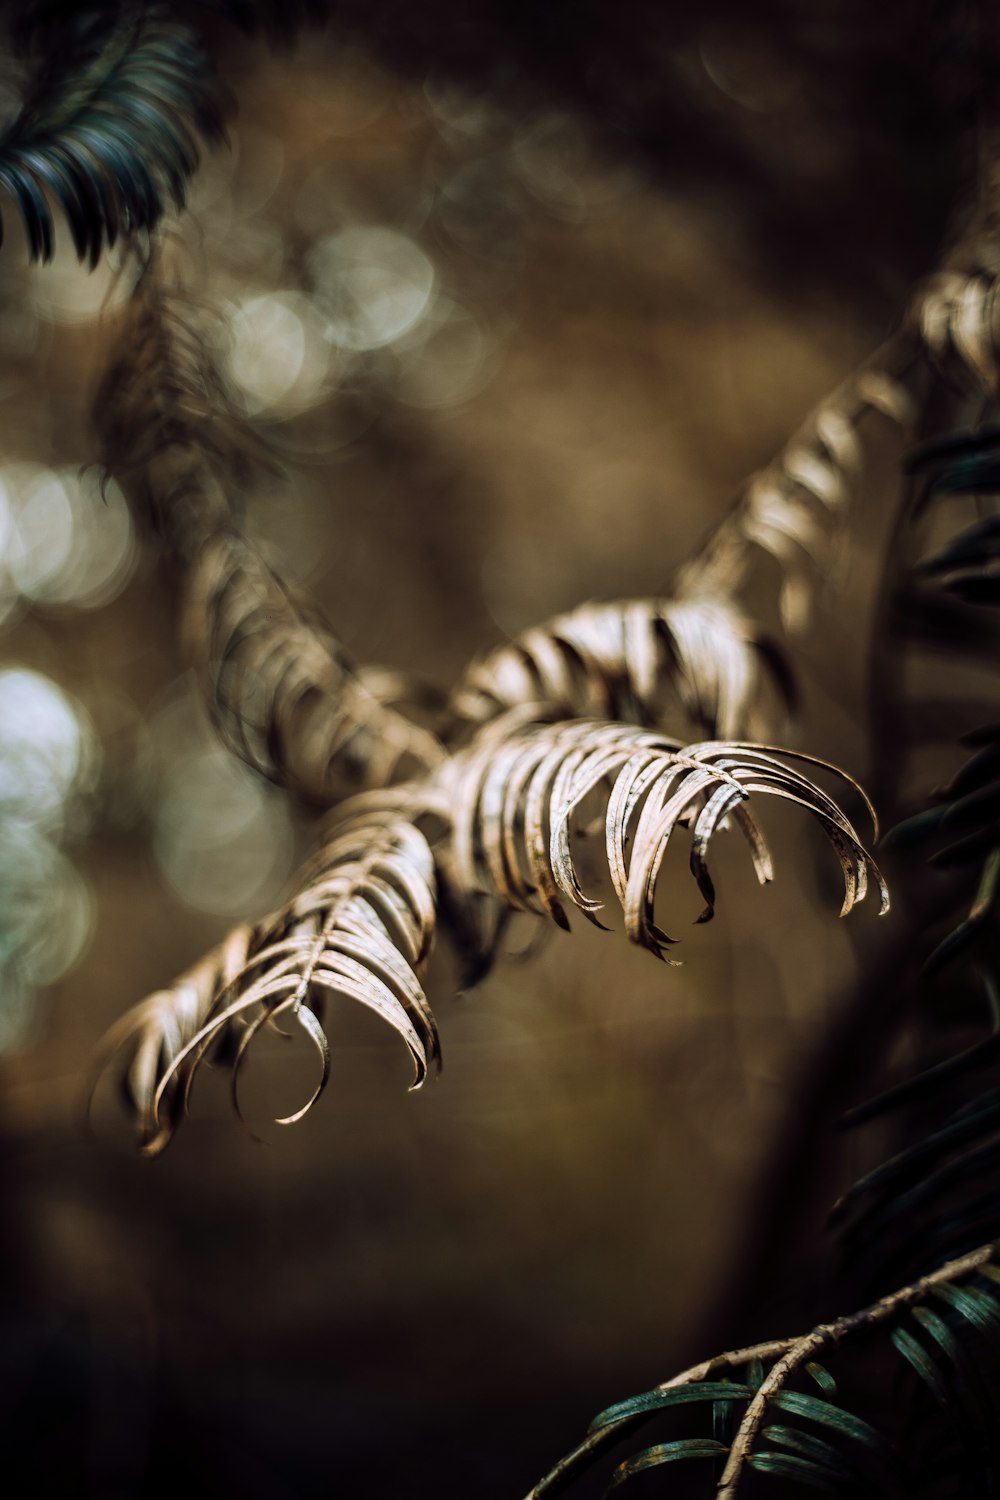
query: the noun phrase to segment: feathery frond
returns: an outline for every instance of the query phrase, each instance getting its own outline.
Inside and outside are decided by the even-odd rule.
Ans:
[[[539,725],[522,709],[488,727],[467,750],[443,766],[439,782],[440,802],[453,824],[453,858],[463,888],[497,894],[513,908],[544,913],[567,928],[566,902],[600,926],[601,903],[584,892],[572,848],[573,822],[586,798],[604,787],[606,858],[629,938],[663,958],[674,940],[655,923],[653,912],[656,885],[671,837],[681,825],[689,830],[691,872],[707,905],[698,921],[710,919],[716,894],[706,859],[715,830],[731,819],[746,837],[759,882],[769,882],[773,873],[768,847],[746,803],[752,793],[776,796],[806,808],[815,816],[840,860],[844,878],[843,915],[865,896],[870,870],[879,888],[882,912],[888,908],[887,888],[850,822],[834,801],[794,766],[798,761],[834,772],[859,792],[850,777],[814,757],[744,743],[716,741],[687,746],[628,726],[581,721]]]
[[[899,852],[924,861],[946,892],[937,902],[950,926],[924,959],[920,984],[926,990],[943,989],[950,1003],[934,1009],[924,1042],[934,1060],[849,1112],[843,1123],[851,1127],[906,1109],[907,1129],[894,1150],[842,1195],[831,1215],[852,1272],[878,1284],[924,1267],[928,1257],[954,1255],[1000,1232],[1000,1095],[993,1066],[1000,1057],[1000,974],[997,967],[997,918],[1000,907],[1000,731],[992,724],[963,737],[972,754],[926,806],[896,826],[885,839],[887,855]],[[942,497],[972,497],[980,505],[980,522],[912,570],[923,578],[924,603],[957,594],[972,631],[984,615],[974,606],[991,601],[993,517],[981,513],[1000,487],[994,428],[938,438],[911,456],[909,470],[929,477],[913,508],[916,519]],[[942,1058],[946,1025],[960,1019],[961,1045]],[[930,620],[919,642],[942,649],[941,634]],[[904,577],[900,586],[913,609],[913,580]],[[897,624],[907,629],[914,616],[903,614]]]
[[[748,1471],[843,1496],[906,1496],[932,1456],[912,1433],[906,1446],[897,1442],[908,1411],[904,1402],[882,1402],[880,1427],[849,1409],[825,1360],[848,1343],[881,1332],[921,1380],[927,1382],[944,1409],[942,1424],[927,1423],[923,1434],[928,1448],[948,1437],[955,1445],[955,1471],[974,1494],[988,1491],[1000,1430],[1000,1385],[996,1384],[997,1350],[983,1345],[984,1330],[1000,1326],[1000,1271],[992,1264],[998,1247],[991,1242],[945,1264],[862,1309],[797,1336],[733,1350],[692,1367],[651,1390],[615,1404],[595,1417],[586,1438],[534,1486],[525,1500],[554,1500],[617,1444],[655,1416],[683,1406],[701,1406],[714,1429],[713,1436],[649,1445],[617,1464],[605,1493],[612,1493],[639,1473],[684,1459],[713,1462],[715,1500],[732,1500]],[[792,1382],[807,1376],[813,1389],[797,1390]],[[978,1442],[964,1445],[971,1422]],[[764,1425],[777,1412],[784,1421]]]
[[[905,428],[912,422],[915,408],[904,380],[917,358],[912,338],[899,333],[816,407],[775,460],[752,478],[736,502],[692,559],[677,574],[676,592],[680,599],[710,593],[733,596],[744,583],[756,547],[777,559],[783,573],[779,597],[782,620],[790,631],[802,630],[809,617],[812,597],[834,526],[845,510],[863,464],[862,422],[876,413]]]
[[[211,351],[204,311],[182,287],[162,284],[157,257],[152,257],[139,276],[127,306],[119,338],[95,399],[92,413],[102,468],[125,488],[138,520],[160,545],[185,566],[208,538],[231,524],[242,510],[243,498],[257,471],[273,466],[262,446],[254,441],[234,404]]]
[[[255,550],[238,535],[226,530],[207,541],[189,576],[185,596],[185,635],[204,682],[206,702],[225,742],[253,768],[326,806],[353,789],[388,786],[429,770],[441,761],[443,749],[433,735],[383,703],[367,688],[345,654],[317,616],[296,599]]]
[[[852,1280],[877,1287],[949,1263],[910,1285],[930,1288],[891,1329],[891,1343],[924,1398],[912,1403],[906,1441],[912,1476],[903,1493],[995,1494],[1000,1464],[1000,1272],[984,1261],[973,1280],[945,1274],[986,1251],[991,1259],[1000,1233],[1000,1111],[995,1065],[1000,1056],[1000,972],[997,967],[997,916],[1000,887],[1000,756],[995,725],[965,736],[974,753],[928,805],[894,829],[886,843],[947,873],[946,895],[934,904],[953,924],[924,961],[917,994],[932,1001],[913,1027],[914,1037],[934,1060],[851,1111],[842,1123],[852,1126],[896,1112],[895,1148],[840,1197],[832,1216]],[[998,635],[982,606],[999,603],[996,503],[1000,485],[996,427],[985,426],[936,439],[912,454],[905,468],[928,479],[908,496],[900,511],[883,622],[887,634],[964,665],[995,664]],[[934,413],[945,383],[960,400],[994,401],[1000,392],[996,258],[996,173],[980,195],[978,211],[941,272],[920,288],[908,315],[932,378],[926,411]],[[910,522],[921,519],[932,502],[952,497],[974,499],[977,520],[924,560],[903,570],[903,559],[914,551]],[[798,1481],[849,1494],[836,1471],[810,1476],[800,1469]],[[942,1041],[957,1030],[963,1044],[942,1058]],[[900,716],[884,711],[891,741]],[[759,1468],[759,1458],[744,1444],[743,1462]],[[942,719],[938,703],[930,715],[939,739]],[[885,676],[902,678],[898,656]],[[871,1321],[859,1313],[855,1327]]]
[[[245,494],[260,473],[279,474],[280,467],[241,411],[220,366],[219,347],[224,336],[217,310],[203,302],[186,284],[180,246],[168,238],[156,242],[142,266],[124,310],[109,363],[95,397],[92,414],[102,467],[128,486],[142,522],[162,546],[184,561],[204,539],[242,514]]]
[[[105,464],[174,555],[180,575],[185,635],[204,687],[208,707],[227,744],[257,770],[324,806],[345,795],[431,770],[445,754],[436,738],[372,692],[318,614],[300,602],[237,528],[244,491],[262,465],[234,413],[189,299],[165,293],[149,268],[135,290],[120,351],[99,394],[96,411]]]
[[[608,871],[629,938],[665,958],[674,941],[655,921],[655,891],[672,838],[683,829],[706,922],[715,910],[708,850],[719,828],[740,827],[761,884],[773,877],[770,853],[747,801],[769,795],[805,808],[818,822],[843,868],[845,914],[875,881],[886,910],[887,888],[846,813],[801,767],[838,772],[815,758],[751,743],[764,684],[786,691],[779,655],[727,602],[745,582],[754,554],[768,553],[781,567],[780,612],[789,629],[801,627],[863,461],[863,425],[876,413],[905,428],[919,416],[917,394],[928,373],[996,397],[1000,380],[992,258],[978,256],[982,214],[883,349],[816,409],[785,449],[749,483],[704,550],[680,572],[677,599],[587,606],[526,634],[472,666],[453,698],[455,742],[470,728],[479,735],[449,758],[441,742],[387,707],[315,614],[295,597],[237,528],[242,491],[256,472],[199,329],[176,321],[150,276],[139,287],[126,351],[103,395],[109,463],[133,488],[179,567],[187,634],[222,738],[258,770],[324,804],[348,790],[421,776],[411,795],[354,804],[291,902],[262,923],[244,927],[169,990],[153,995],[108,1036],[148,1153],[162,1149],[176,1127],[200,1063],[229,1049],[235,1107],[240,1068],[261,1029],[292,1013],[318,1049],[323,1075],[298,1120],[327,1084],[330,1051],[317,1014],[327,993],[373,1008],[407,1043],[418,1085],[441,1054],[420,976],[440,912],[481,967],[496,944],[498,902],[567,924],[573,906],[599,925],[600,902],[585,889],[575,825],[601,803]],[[855,1336],[880,1330],[939,1413],[926,1432],[943,1438],[966,1493],[994,1490],[1000,1458],[997,1348],[1000,1341],[1000,1278],[990,1263],[1000,1222],[1000,1091],[965,1102],[864,1177],[842,1200],[843,1242],[884,1269],[901,1234],[929,1271],[873,1305],[795,1338],[734,1352],[600,1414],[590,1438],[532,1493],[554,1494],[604,1448],[650,1416],[685,1404],[711,1413],[712,1433],[652,1444],[618,1464],[610,1489],[678,1461],[711,1465],[719,1500],[731,1500],[746,1474],[843,1495],[910,1494],[915,1473],[874,1422],[851,1411],[823,1360]],[[58,49],[31,103],[0,144],[0,182],[16,200],[35,258],[52,256],[51,196],[64,208],[79,256],[96,262],[105,243],[155,225],[168,199],[180,204],[203,137],[219,132],[218,93],[191,32],[168,21],[168,8],[88,7],[66,91],[68,49]],[[994,735],[942,793],[942,806],[900,837],[951,836],[935,858],[952,869],[982,867],[969,914],[927,961],[933,972],[994,942],[1000,883],[1000,756]],[[988,515],[921,569],[955,603],[1000,603],[1000,521]],[[955,448],[931,488],[944,493],[1000,491],[999,468],[977,434],[971,453]],[[995,1058],[1000,1015],[989,973],[994,1035],[881,1101],[895,1104]],[[650,731],[672,700],[709,739],[689,746]],[[280,12],[262,0],[204,0],[204,8],[248,23]],[[412,819],[437,812],[448,830],[437,852]]]
[[[661,724],[670,708],[680,706],[693,732],[728,738],[752,734],[762,718],[759,701],[765,676],[788,708],[792,699],[792,684],[778,647],[726,601],[716,597],[694,597],[677,601],[650,599],[585,605],[530,630],[471,664],[452,698],[457,716],[479,725],[507,709],[530,703],[546,705],[570,717],[594,717],[653,727]]]
[[[401,1036],[413,1058],[416,1088],[440,1057],[437,1029],[419,982],[435,933],[437,897],[432,855],[427,840],[390,801],[381,807],[368,799],[336,825],[327,844],[304,874],[301,890],[280,910],[257,924],[243,926],[167,990],[156,993],[127,1014],[110,1030],[99,1052],[102,1065],[121,1057],[121,1077],[146,1155],[156,1154],[168,1143],[185,1109],[194,1076],[214,1046],[225,1041],[231,1049],[233,1103],[239,1113],[237,1089],[240,1069],[259,1030],[288,1013],[296,1018],[320,1053],[321,1080],[304,1106],[277,1122],[286,1125],[301,1119],[325,1089],[330,1067],[329,1048],[317,1014],[324,994],[352,999],[374,1011]]]
[[[1000,329],[996,304],[1000,282],[995,271],[974,264],[971,269],[946,268],[928,280],[916,298],[909,317],[919,330],[931,362],[945,378],[965,389],[980,390],[992,396],[1000,395],[1000,353],[997,342]]]
[[[211,143],[221,139],[226,100],[195,32],[169,17],[163,5],[108,9],[80,7],[56,46],[46,46],[28,99],[0,139],[0,184],[14,201],[23,222],[32,259],[51,260],[56,234],[50,199],[63,211],[79,258],[96,265],[105,246],[155,228],[169,204],[182,208],[187,184],[199,161],[199,137]]]
[[[998,277],[995,267],[995,187],[983,194],[978,214],[960,232],[940,269],[918,288],[897,330],[863,364],[815,408],[775,459],[751,479],[723,518],[677,575],[675,591],[677,598],[706,593],[734,597],[746,581],[756,548],[773,555],[784,574],[778,598],[782,619],[789,631],[799,631],[808,621],[818,570],[829,551],[831,538],[863,469],[862,423],[878,413],[908,432],[919,416],[927,366],[964,390],[995,398],[1000,394],[1000,318],[997,313]]]
[[[973,497],[980,503],[981,512],[975,524],[965,530],[920,565],[919,572],[922,578],[935,580],[942,590],[969,604],[1000,605],[1000,517],[992,510],[982,514],[983,507],[995,505],[1000,492],[1000,430],[990,426],[965,434],[958,434],[928,445],[911,456],[908,466],[911,473],[929,473],[921,510],[936,498]]]

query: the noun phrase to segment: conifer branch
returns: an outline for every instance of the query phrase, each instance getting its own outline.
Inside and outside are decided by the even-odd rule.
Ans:
[[[239,522],[245,493],[269,467],[265,454],[254,448],[230,402],[190,298],[161,285],[156,260],[145,268],[130,302],[118,352],[101,389],[95,414],[106,472],[113,473],[174,560],[179,577],[186,639],[212,716],[227,744],[259,772],[326,807],[348,794],[427,772],[445,755],[435,736],[377,698],[315,610],[296,597],[243,533]]]
[[[119,5],[112,10],[76,5],[58,28],[34,29],[24,17],[18,30],[23,47],[37,42],[37,69],[21,111],[0,136],[0,184],[16,205],[23,223],[32,259],[49,261],[55,252],[55,230],[51,200],[63,210],[78,257],[95,267],[105,247],[155,229],[169,205],[183,207],[188,181],[198,165],[201,139],[213,145],[220,140],[229,103],[194,30],[170,17],[166,6]]]
[[[753,1394],[727,1452],[726,1463],[716,1485],[716,1500],[732,1500],[768,1410],[795,1372],[852,1337],[898,1319],[905,1312],[923,1302],[935,1289],[959,1282],[992,1263],[998,1250],[997,1242],[990,1242],[954,1259],[859,1310],[813,1328],[806,1334],[764,1341],[725,1352],[702,1361],[669,1378],[642,1395],[616,1404],[596,1418],[587,1437],[548,1472],[527,1494],[524,1500],[550,1500],[569,1486],[603,1454],[630,1433],[645,1418],[672,1403],[668,1397],[686,1387],[697,1388],[722,1371],[745,1368],[759,1362],[771,1366]]]
[[[958,232],[941,268],[918,287],[896,331],[866,360],[814,408],[777,456],[750,480],[698,550],[678,571],[674,593],[680,600],[704,595],[735,598],[750,572],[756,548],[774,555],[783,570],[779,599],[783,622],[790,631],[802,630],[808,621],[816,576],[831,534],[845,514],[863,471],[864,430],[873,414],[887,418],[909,436],[917,429],[929,387],[928,376],[942,378],[987,400],[1000,397],[1000,243],[997,232],[1000,192],[995,165],[988,163],[969,222]]]
[[[560,716],[610,719],[651,728],[660,726],[679,709],[691,734],[730,739],[756,736],[771,731],[762,701],[767,686],[787,711],[794,697],[790,676],[777,645],[742,616],[735,606],[721,597],[698,596],[679,600],[635,599],[603,604],[587,604],[532,629],[470,664],[452,697],[453,708],[459,722],[482,725],[506,710],[530,703],[545,704]]]
[[[155,1156],[166,1146],[186,1111],[193,1080],[213,1048],[228,1048],[234,1109],[242,1119],[237,1089],[241,1068],[258,1033],[287,1013],[298,1021],[321,1057],[321,1078],[305,1105],[276,1122],[285,1125],[299,1121],[322,1094],[330,1073],[330,1051],[319,1018],[324,994],[350,999],[374,1011],[404,1040],[415,1066],[414,1089],[422,1083],[431,1065],[441,1062],[437,1029],[420,983],[436,930],[437,894],[431,847],[391,796],[362,799],[336,823],[319,853],[303,873],[297,893],[281,909],[259,922],[242,926],[165,990],[151,996],[120,1019],[103,1039],[96,1062],[97,1076],[114,1064],[134,1116],[143,1153]]]

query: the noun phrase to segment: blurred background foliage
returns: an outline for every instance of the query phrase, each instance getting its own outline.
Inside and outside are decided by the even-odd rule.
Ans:
[[[475,992],[453,999],[455,968],[443,953],[428,984],[443,1031],[443,1077],[416,1096],[402,1090],[407,1063],[373,1019],[345,1007],[330,1016],[335,1075],[320,1108],[293,1132],[266,1127],[310,1077],[305,1048],[279,1045],[245,1080],[245,1104],[266,1145],[237,1128],[221,1079],[199,1082],[194,1123],[155,1166],[137,1159],[102,1095],[93,1139],[79,1125],[87,1059],[101,1031],[135,999],[160,986],[240,918],[272,907],[310,841],[303,816],[216,745],[186,671],[169,591],[113,485],[102,496],[87,416],[126,289],[111,258],[88,275],[63,234],[52,266],[32,267],[12,214],[0,256],[0,1173],[0,1373],[11,1466],[43,1493],[138,1497],[210,1489],[247,1496],[517,1496],[578,1434],[581,1417],[708,1351],[715,1312],[745,1253],[746,1212],[790,1117],[787,1098],[865,962],[873,924],[839,928],[816,895],[827,876],[795,816],[769,823],[796,852],[773,889],[757,892],[741,858],[719,860],[726,899],[711,929],[692,929],[676,972],[593,930],[555,935],[531,966],[508,960]],[[933,264],[960,181],[969,91],[960,6],[825,0],[530,5],[372,0],[332,5],[329,23],[276,50],[215,18],[209,41],[240,107],[228,141],[201,165],[181,230],[218,319],[219,347],[245,408],[281,457],[285,474],[252,502],[250,524],[329,616],[351,652],[447,686],[472,654],[586,598],[667,593],[670,576],[749,471],[765,462],[812,403],[883,336],[916,277]],[[864,628],[900,457],[888,441],[815,625],[794,649],[804,697],[795,743],[865,773]],[[20,78],[12,61],[0,71],[4,110],[16,110]],[[775,623],[766,577],[753,604]]]

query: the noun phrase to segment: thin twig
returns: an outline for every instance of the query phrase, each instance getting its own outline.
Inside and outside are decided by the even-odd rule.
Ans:
[[[798,1368],[824,1349],[852,1334],[888,1321],[901,1311],[918,1303],[936,1286],[947,1284],[972,1273],[991,1260],[997,1247],[996,1242],[991,1242],[954,1260],[859,1311],[819,1326],[807,1334],[791,1341],[771,1369],[748,1406],[730,1449],[729,1456],[717,1487],[717,1500],[732,1500],[740,1478],[770,1401]]]
[[[913,420],[914,406],[904,381],[920,364],[921,344],[912,327],[904,324],[828,395],[815,406],[777,455],[751,479],[693,557],[678,572],[675,591],[679,598],[718,593],[730,598],[744,583],[757,547],[774,553],[787,576],[781,590],[781,611],[787,625],[800,625],[808,615],[808,601],[801,579],[795,576],[796,559],[804,565],[824,535],[824,517],[828,525],[848,495],[861,461],[860,424],[875,412],[907,428]]]
[[[729,1458],[718,1484],[716,1500],[731,1500],[771,1399],[785,1384],[792,1373],[821,1350],[837,1344],[846,1337],[884,1322],[919,1302],[936,1286],[947,1284],[972,1273],[993,1259],[998,1242],[990,1242],[889,1294],[865,1308],[814,1328],[807,1334],[765,1341],[724,1352],[694,1365],[652,1388],[652,1393],[703,1382],[720,1370],[740,1367],[758,1360],[775,1362],[748,1407],[730,1450]],[[612,1421],[591,1433],[528,1492],[524,1500],[551,1500],[597,1457],[648,1419],[648,1411]]]

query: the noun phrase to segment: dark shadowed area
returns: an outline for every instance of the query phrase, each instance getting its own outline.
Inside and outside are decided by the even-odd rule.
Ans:
[[[63,1496],[418,1497],[517,1500],[604,1407],[711,1351],[722,1306],[756,1328],[799,1321],[790,1284],[762,1292],[754,1204],[774,1148],[801,1125],[790,1099],[879,937],[870,909],[837,923],[836,861],[797,809],[765,809],[778,878],[759,890],[743,848],[718,840],[719,914],[704,926],[679,851],[658,898],[685,964],[674,969],[579,920],[570,936],[517,917],[504,961],[468,993],[444,943],[426,982],[442,1032],[443,1072],[414,1094],[398,1040],[359,1006],[331,1006],[332,1083],[313,1113],[292,1129],[269,1124],[309,1094],[317,1063],[301,1036],[264,1038],[241,1082],[248,1132],[233,1117],[225,1074],[200,1074],[189,1120],[161,1159],[138,1156],[108,1086],[97,1090],[90,1134],[81,1114],[97,1040],[131,1003],[162,987],[237,922],[275,907],[312,844],[318,820],[236,761],[215,738],[190,677],[169,576],[112,485],[102,493],[89,414],[126,296],[112,265],[86,273],[63,235],[53,266],[31,268],[12,214],[0,257],[0,1387],[13,1493]],[[749,474],[767,461],[813,404],[884,337],[915,279],[933,265],[963,179],[966,85],[960,7],[791,0],[553,4],[347,1],[289,46],[213,22],[212,42],[239,105],[228,145],[206,157],[177,226],[241,405],[276,455],[275,475],[247,499],[247,526],[332,623],[353,656],[448,688],[473,655],[586,600],[658,595]],[[867,620],[897,485],[898,448],[887,423],[851,538],[791,651],[802,701],[789,741],[866,777]],[[763,568],[753,607],[780,634],[775,582]],[[805,1195],[781,1207],[797,1234],[814,1208]],[[14,64],[0,71],[3,108],[17,107]]]

